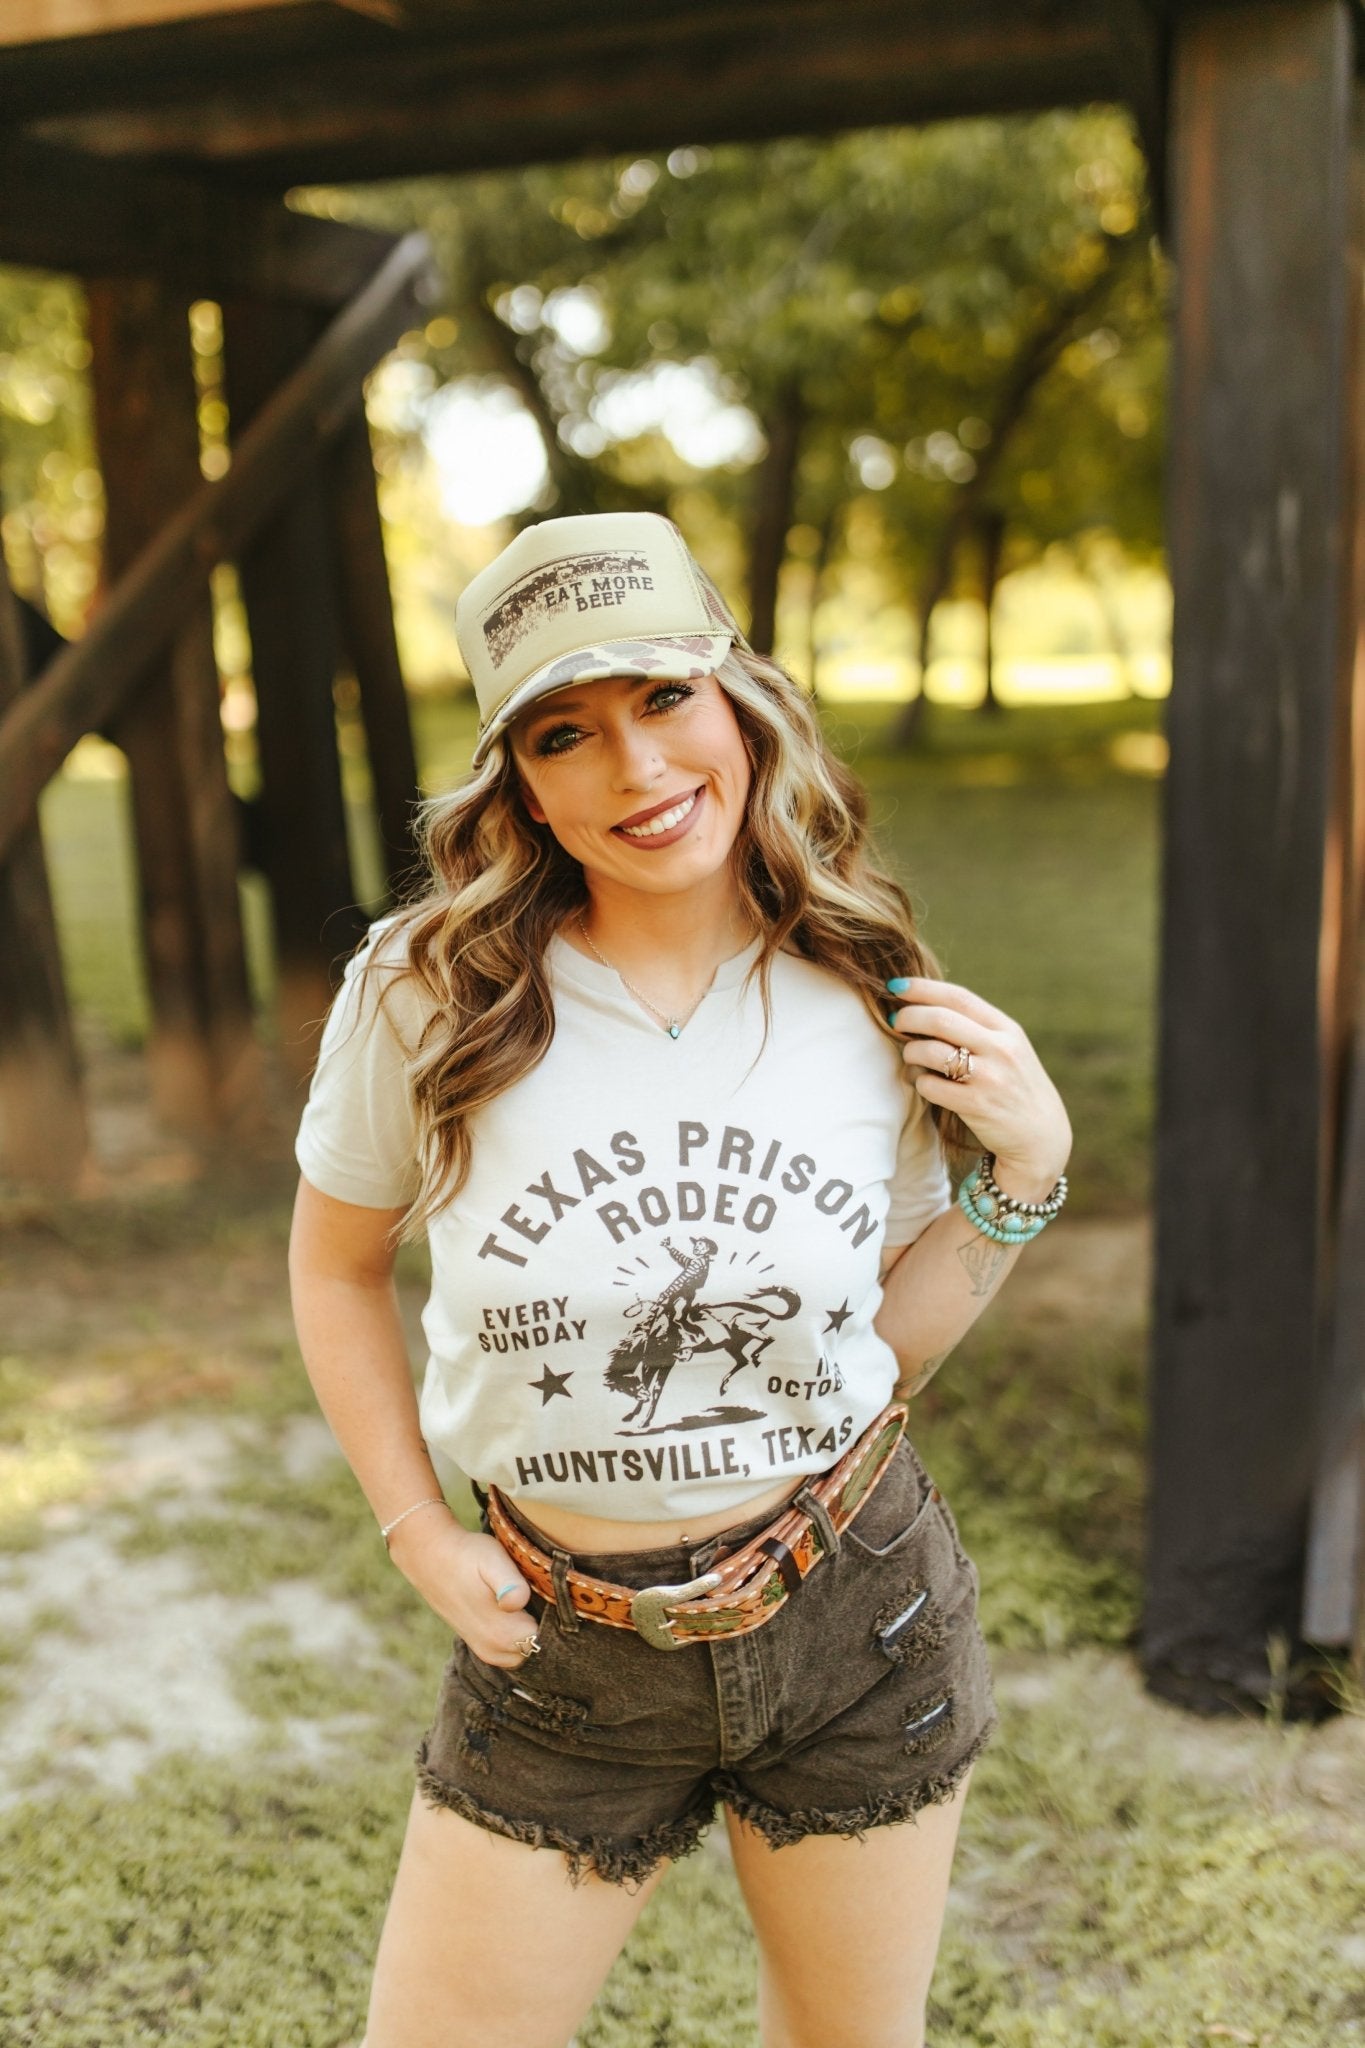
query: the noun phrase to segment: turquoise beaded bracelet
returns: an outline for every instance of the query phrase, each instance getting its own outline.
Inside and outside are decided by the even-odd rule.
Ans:
[[[1041,1203],[1026,1203],[1009,1196],[998,1185],[993,1178],[994,1154],[985,1153],[962,1181],[957,1197],[958,1205],[975,1229],[1004,1246],[1020,1246],[1031,1242],[1062,1208],[1068,1193],[1067,1177],[1063,1174]]]

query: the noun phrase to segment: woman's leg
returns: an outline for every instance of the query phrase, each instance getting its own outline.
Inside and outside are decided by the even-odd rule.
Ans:
[[[594,1998],[662,1871],[636,1891],[589,1876],[575,1886],[569,1882],[565,1857],[551,1849],[535,1850],[476,1826],[451,1811],[431,1808],[417,1792],[413,1800],[399,1866],[379,1946],[363,2048],[564,2048]]]
[[[760,1960],[759,2002],[762,2048],[923,2048],[925,2007],[941,1932],[958,1828],[970,1771],[950,1802],[923,1807],[912,1823],[873,1827],[861,1841],[811,1835],[775,1851],[756,1830],[726,1813],[737,1874],[757,1932]]]

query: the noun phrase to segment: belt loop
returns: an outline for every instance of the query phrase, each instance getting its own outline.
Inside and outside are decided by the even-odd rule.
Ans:
[[[566,1578],[572,1565],[571,1555],[555,1548],[551,1553],[551,1575],[559,1627],[563,1633],[576,1633],[580,1627],[579,1617],[573,1604]]]
[[[819,1532],[824,1553],[830,1556],[838,1555],[840,1547],[840,1537],[827,1510],[808,1485],[801,1488],[795,1497],[794,1504],[807,1513]]]

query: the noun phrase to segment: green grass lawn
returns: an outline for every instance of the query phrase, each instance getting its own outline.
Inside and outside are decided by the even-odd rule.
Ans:
[[[832,709],[829,728],[869,783],[882,846],[914,893],[946,970],[1022,1020],[1063,1089],[1076,1130],[1072,1205],[916,1406],[913,1433],[979,1564],[1003,1720],[969,1800],[930,2019],[933,2048],[1313,2048],[1365,2042],[1360,1721],[1348,1716],[1330,1728],[1198,1722],[1143,1695],[1129,1653],[1139,1613],[1144,1429],[1144,1207],[1150,1126],[1157,786],[1154,706],[1139,704],[1012,712],[993,722],[936,707],[929,751],[908,761],[885,751],[886,709]],[[297,1469],[288,1430],[313,1409],[283,1300],[290,1171],[285,1159],[247,1185],[133,1190],[98,1203],[19,1204],[0,1237],[0,1290],[10,1287],[11,1328],[0,1344],[0,1578],[73,1529],[99,1531],[129,1575],[172,1565],[205,1601],[302,1585],[359,1617],[369,1647],[359,1654],[305,1653],[280,1625],[255,1625],[235,1643],[229,1682],[257,1733],[235,1756],[169,1755],[123,1792],[61,1759],[97,1729],[56,1728],[47,1784],[0,1810],[0,2040],[14,2048],[346,2048],[360,2039],[368,1976],[409,1795],[412,1748],[427,1719],[446,1645],[443,1629],[388,1566],[358,1488],[338,1461]],[[756,2048],[752,1947],[725,1860],[705,1850],[670,1873],[579,2036],[579,2048]],[[121,785],[58,781],[43,810],[71,983],[91,1036],[135,1044],[146,1022],[134,951]],[[231,1450],[221,1484],[197,1493],[181,1470],[120,1493],[113,1480],[126,1424],[149,1415],[208,1420]],[[78,1643],[91,1619],[58,1600],[0,1655],[0,1716],[21,1706],[39,1637]],[[472,733],[466,705],[419,702],[419,748],[433,787],[459,774]],[[255,884],[246,891],[256,987],[268,997],[265,905]],[[341,1731],[324,1757],[304,1765],[285,1753],[290,1731],[312,1723]],[[399,1268],[410,1312],[423,1294],[424,1252],[410,1248]],[[354,833],[362,887],[374,890],[356,774]]]

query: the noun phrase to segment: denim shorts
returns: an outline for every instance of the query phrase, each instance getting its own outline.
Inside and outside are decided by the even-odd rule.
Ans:
[[[810,1835],[858,1836],[874,1826],[907,1821],[924,1805],[947,1800],[995,1731],[996,1717],[985,1645],[977,1621],[978,1572],[962,1549],[953,1516],[904,1438],[875,1489],[837,1544],[766,1624],[750,1633],[661,1652],[630,1631],[606,1627],[534,1594],[528,1611],[538,1626],[543,1651],[512,1671],[485,1665],[458,1639],[444,1673],[434,1720],[416,1755],[425,1800],[516,1841],[563,1852],[575,1879],[590,1871],[610,1882],[637,1885],[661,1862],[694,1850],[721,1800],[777,1848]],[[703,1542],[636,1552],[576,1556],[576,1568],[631,1587],[688,1581],[766,1526],[772,1511]],[[544,1550],[553,1546],[511,1507]]]

